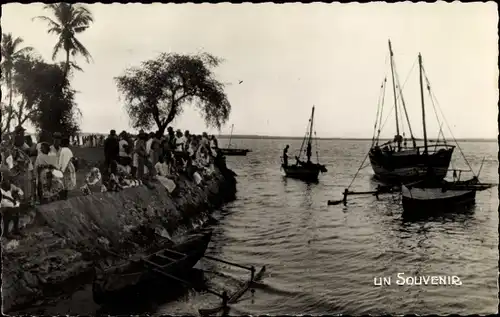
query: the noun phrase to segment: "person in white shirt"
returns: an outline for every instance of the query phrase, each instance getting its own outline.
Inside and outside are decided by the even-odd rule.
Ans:
[[[3,153],[2,156],[5,156],[5,162],[6,163],[2,162],[2,165],[4,165],[10,170],[12,170],[14,166],[14,162],[12,154],[11,155],[10,151],[7,151]]]
[[[170,171],[170,167],[168,165],[165,161],[163,156],[160,156],[158,161],[155,166],[156,172],[157,173],[156,177],[159,182],[167,189],[169,193],[171,193],[175,190],[176,186],[175,182],[168,177],[171,177]]]
[[[154,137],[154,133],[149,133],[148,138],[146,142],[146,155],[149,155],[151,150],[152,145]]]
[[[119,164],[125,166],[130,166],[132,162],[131,151],[131,147],[128,142],[128,137],[126,131],[122,131],[122,133],[120,133],[119,150]]]
[[[24,195],[23,191],[20,188],[13,185],[10,180],[11,177],[8,171],[1,171],[2,178],[0,184],[0,208],[2,213],[3,227],[3,236],[9,236],[9,225],[12,220],[13,224],[13,234],[20,234],[19,229],[19,208],[21,204],[21,201]]]
[[[184,146],[186,142],[186,139],[182,133],[181,130],[177,130],[176,133],[176,151],[180,152],[184,152],[185,147]]]
[[[64,138],[61,143],[61,146],[59,154],[58,163],[58,168],[63,174],[63,178],[64,190],[61,194],[61,198],[66,199],[69,191],[75,188],[76,184],[76,171],[73,164],[73,154],[69,146],[69,138]]]

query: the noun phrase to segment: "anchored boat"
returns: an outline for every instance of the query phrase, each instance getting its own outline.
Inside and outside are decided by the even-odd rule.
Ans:
[[[220,152],[225,155],[228,156],[245,156],[252,150],[246,149],[231,148],[231,143],[234,126],[234,123],[231,128],[231,132],[229,142],[227,148],[224,148],[220,149]]]
[[[440,185],[425,185],[421,186],[417,185],[413,187],[404,185],[402,187],[402,201],[403,209],[406,215],[424,215],[440,213],[442,211],[456,211],[461,207],[467,207],[475,202],[476,193],[479,189],[484,190],[484,186],[479,187],[471,186],[455,186],[454,183],[444,182]]]
[[[382,186],[379,185],[376,190],[363,192],[353,192],[349,190],[365,161],[363,161],[349,187],[345,189],[343,200],[332,201],[328,201],[328,205],[347,204],[347,196],[352,195],[360,195],[371,194],[378,198],[380,194],[395,193],[400,192],[402,197],[403,217],[416,217],[433,215],[449,211],[457,211],[457,207],[465,207],[475,202],[476,192],[488,189],[496,185],[494,184],[480,183],[479,177],[484,161],[482,163],[476,176],[471,167],[457,143],[458,148],[470,170],[458,170],[458,177],[457,170],[453,170],[453,181],[442,180],[444,171],[441,168],[437,169],[435,164],[436,152],[432,153],[428,149],[435,145],[429,145],[427,139],[425,117],[425,104],[423,83],[424,73],[421,54],[419,54],[418,58],[420,78],[420,90],[423,120],[424,144],[422,153],[418,153],[421,166],[422,172],[418,175],[420,179],[412,183],[407,183],[408,178],[400,178],[400,184],[394,186],[390,185]],[[472,178],[464,181],[460,180],[462,172],[470,172],[474,174]],[[428,79],[425,77],[429,92],[432,96]],[[372,149],[369,154],[371,159]],[[449,152],[445,152],[450,154],[454,147]]]
[[[369,159],[376,178],[386,183],[394,183],[396,184],[415,181],[424,179],[429,169],[433,169],[434,176],[439,179],[443,179],[446,177],[455,146],[446,143],[444,136],[442,142],[437,141],[432,146],[428,146],[425,111],[422,103],[422,116],[424,140],[424,145],[417,146],[417,142],[413,134],[411,123],[410,123],[402,90],[398,75],[396,71],[391,43],[389,40],[389,47],[394,103],[396,131],[396,135],[393,140],[380,144],[379,136],[384,123],[382,121],[385,91],[387,81],[385,77],[381,87],[381,101],[378,106],[372,143],[369,153]],[[401,115],[401,107],[404,112],[411,139],[411,144],[409,147],[405,135],[403,122],[399,122]]]
[[[296,163],[292,165],[285,165],[283,161],[281,167],[285,172],[286,177],[288,177],[313,182],[318,181],[319,173],[326,173],[327,171],[326,167],[319,163],[318,151],[316,151],[317,163],[313,163],[311,160],[312,152],[312,146],[313,136],[312,138],[314,119],[315,108],[313,105],[311,116],[309,120],[308,130],[304,138],[300,149],[299,156],[296,156]],[[306,151],[305,149],[307,161],[302,161],[300,158],[306,142],[307,142]]]
[[[465,207],[474,203],[477,191],[484,190],[492,187],[494,185],[488,184],[480,183],[478,176],[482,168],[483,160],[478,174],[465,181],[460,180],[461,170],[457,180],[456,177],[456,171],[454,171],[454,178],[452,182],[444,181],[438,169],[437,173],[431,164],[428,168],[425,179],[413,186],[409,185],[402,185],[402,202],[404,215],[409,216],[422,216],[439,213],[446,211],[456,211],[460,207]],[[423,87],[423,72],[422,57],[420,53],[418,56],[420,79],[421,100],[422,108],[425,109],[425,105]],[[428,152],[428,148],[425,124],[425,111],[423,110],[424,126],[424,148],[423,157],[431,161],[431,156]],[[465,161],[473,174],[472,169],[464,155]],[[427,86],[430,93],[430,85]],[[463,155],[462,151],[459,152]]]

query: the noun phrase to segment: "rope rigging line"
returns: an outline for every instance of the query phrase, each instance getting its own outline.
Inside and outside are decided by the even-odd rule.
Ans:
[[[306,128],[307,130],[306,129],[306,134],[302,142],[299,153],[299,159],[302,154],[302,149],[303,151],[304,144],[309,135],[309,129],[308,129],[311,122],[311,119],[309,119],[309,122]]]
[[[399,112],[401,125],[401,130],[404,142],[406,143],[406,141],[404,137],[405,137],[405,127],[403,118],[403,114],[401,111]]]
[[[382,96],[381,109],[380,115],[378,128],[377,135],[377,144],[378,146],[378,141],[380,136],[381,130],[382,120],[382,116],[385,100],[385,94],[387,85],[386,84],[387,81],[385,77],[383,92]]]
[[[377,139],[377,145],[378,143],[378,136],[380,133],[380,129],[376,138],[375,136],[377,133],[377,124],[379,120],[379,119],[382,115],[380,111],[381,108],[383,108],[384,94],[385,96],[386,77],[382,82],[378,99],[376,117],[374,127],[372,139],[372,147],[375,143],[375,139]]]
[[[438,141],[442,132],[442,124],[440,121],[439,116],[437,112],[436,105],[434,101],[434,100],[430,86],[430,83],[424,71],[424,75],[426,82],[426,87],[429,94],[430,100],[433,106],[433,110],[436,117],[436,118],[438,125],[440,128],[438,132]],[[444,134],[443,132],[443,139],[445,139]]]
[[[374,126],[374,131],[372,137],[372,144],[373,144],[376,132],[376,129],[379,118],[380,106],[381,97],[381,93],[379,92],[379,94],[377,104],[377,109],[375,121]],[[384,84],[383,82],[380,88],[380,91],[382,90]]]
[[[363,166],[365,162],[369,155],[369,153],[368,151],[364,158],[361,164],[360,165],[360,166],[356,172],[351,182],[347,188],[348,191],[350,187],[351,187],[360,171],[364,168]]]
[[[387,85],[388,63],[388,62],[390,58],[390,53],[387,53],[386,56],[384,64],[385,74],[384,79],[382,83],[383,88],[382,95],[382,99],[380,105],[380,113],[378,117],[377,115],[376,121],[377,128],[378,126],[378,128],[376,140],[376,144],[378,145],[378,143],[381,131],[382,120],[385,101],[385,93]],[[377,121],[378,121],[378,125],[377,125]],[[373,141],[372,144],[373,146]]]
[[[410,71],[407,76],[403,85],[403,86],[398,85],[400,93],[398,93],[397,100],[398,102],[399,98],[402,98],[402,93],[406,84],[409,79],[411,72],[412,71]],[[385,120],[384,123],[380,129],[381,131],[385,125],[386,124],[388,119],[395,107],[393,106],[391,109],[391,110]],[[413,67],[416,65],[415,62]],[[396,76],[397,78],[397,75]]]
[[[436,117],[437,122],[439,126],[439,129],[437,138],[435,146],[435,150],[437,150],[438,143],[442,135],[443,141],[443,142],[446,146],[446,139],[444,133],[442,129],[443,124],[440,120],[439,117],[434,100],[434,98],[432,98],[432,94],[430,86],[430,84],[427,77],[425,77],[426,81],[426,84],[430,99],[433,106],[433,110]],[[453,162],[451,162],[452,166],[452,169],[454,169],[453,164]]]
[[[399,75],[396,71],[396,81],[398,85],[398,93],[402,103],[404,112],[405,112],[405,115],[409,130],[414,146],[416,145],[415,140],[412,129],[411,130],[411,125],[408,114],[405,101],[403,96],[403,92],[400,83]],[[418,58],[416,58],[411,68],[403,85],[403,89],[406,84],[416,65],[418,60]]]
[[[430,88],[430,82],[428,78],[425,70],[422,64],[422,70],[424,74],[427,84],[428,82],[429,91],[431,95],[432,98],[435,99],[437,107],[438,108],[440,112],[444,122],[446,125],[456,145],[464,159],[467,165],[470,169],[470,170],[476,178],[477,176],[474,172],[471,166],[463,152],[460,146],[456,140],[450,127],[445,117],[437,99],[434,93]]]
[[[318,165],[320,163],[319,158],[319,151],[318,140],[316,131],[314,131],[314,136],[315,136],[314,138],[316,150],[317,161]]]

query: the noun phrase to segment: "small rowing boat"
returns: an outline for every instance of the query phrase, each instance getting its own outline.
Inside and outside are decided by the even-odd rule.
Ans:
[[[108,301],[112,301],[117,300],[128,294],[153,281],[158,277],[157,271],[162,272],[162,276],[172,276],[172,280],[177,277],[186,275],[193,267],[204,255],[212,236],[212,230],[201,229],[201,230],[189,236],[182,242],[174,245],[172,248],[166,248],[138,259],[128,259],[128,262],[122,265],[107,268],[100,272],[96,272],[96,277],[92,287],[94,301],[98,304]]]
[[[458,181],[452,182],[444,181],[432,184],[424,182],[418,183],[413,186],[407,185],[403,185],[401,189],[402,197],[403,214],[406,218],[430,215],[435,215],[447,212],[458,211],[474,204],[476,196],[476,192],[488,189],[494,186],[493,184],[480,183],[478,177],[473,177],[472,179],[464,181]]]
[[[235,292],[228,298],[227,302],[224,302],[220,305],[216,307],[207,309],[199,309],[200,315],[204,316],[208,316],[213,315],[226,308],[227,308],[227,304],[233,304],[237,302],[246,291],[251,288],[254,283],[262,279],[265,272],[266,268],[267,267],[263,266],[256,275],[252,274],[251,278],[247,281]]]

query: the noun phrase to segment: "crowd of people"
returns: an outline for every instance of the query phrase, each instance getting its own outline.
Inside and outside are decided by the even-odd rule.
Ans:
[[[204,180],[210,178],[216,166],[220,166],[223,158],[218,149],[217,139],[204,133],[200,135],[192,134],[188,131],[182,132],[169,127],[166,134],[158,132],[145,133],[142,129],[136,137],[123,130],[118,136],[115,130],[111,130],[109,136],[102,140],[91,138],[83,139],[83,145],[90,144],[97,140],[104,146],[104,162],[96,163],[87,173],[80,189],[85,196],[94,192],[117,191],[142,184],[150,186],[152,181],[159,181],[171,194],[175,195],[176,181],[181,173],[202,187]],[[57,133],[52,134],[51,142],[41,142],[34,144],[30,136],[25,136],[23,127],[17,127],[11,137],[2,141],[0,154],[1,190],[1,206],[3,219],[3,232],[8,232],[9,222],[13,222],[13,234],[20,234],[17,221],[19,212],[37,203],[41,204],[68,198],[68,193],[77,188],[76,174],[79,164],[70,148],[70,144],[75,144],[75,140]]]
[[[118,136],[115,130],[111,130],[109,135],[104,141],[104,169],[109,171],[108,186],[114,190],[136,185],[137,183],[152,180],[158,180],[172,193],[175,189],[175,179],[182,173],[200,185],[204,178],[210,177],[214,169],[218,155],[218,146],[217,139],[213,136],[208,136],[205,132],[201,135],[192,135],[188,130],[183,133],[180,129],[175,132],[173,128],[169,127],[165,135],[159,132],[145,133],[142,129],[135,139],[124,130]]]
[[[76,135],[72,137],[73,145],[76,146],[95,147],[100,147],[103,145],[105,137],[103,135],[89,134],[91,135],[87,135],[79,136],[81,135]]]

